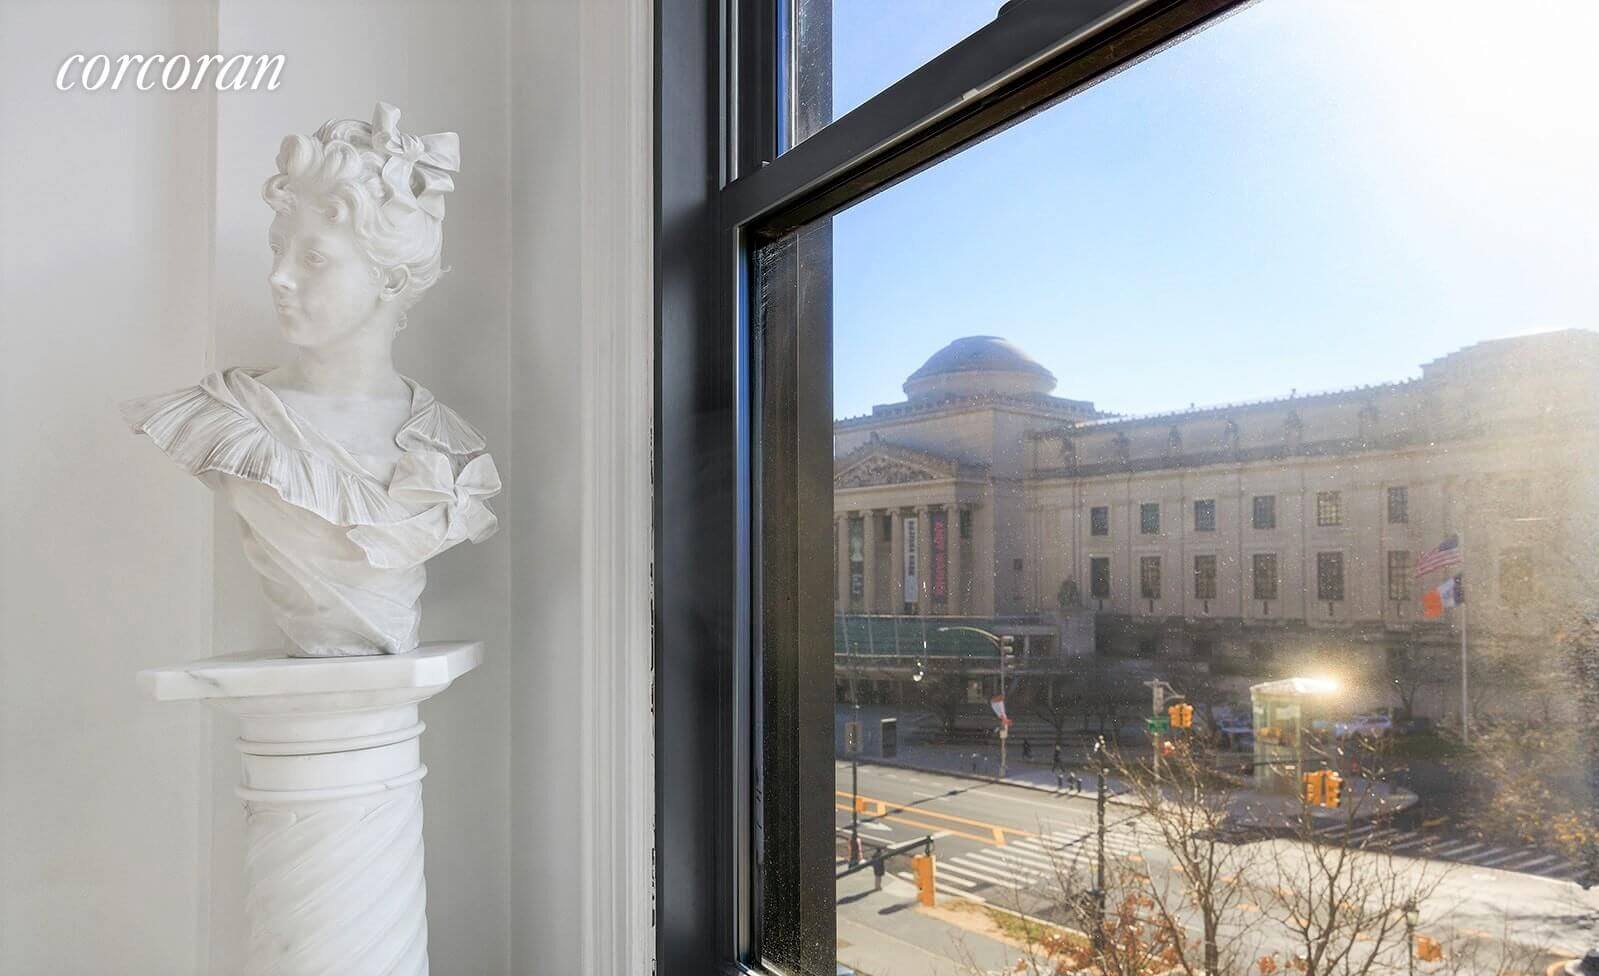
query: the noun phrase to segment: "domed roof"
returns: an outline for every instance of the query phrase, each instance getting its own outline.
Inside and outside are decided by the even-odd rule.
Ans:
[[[1056,378],[1050,371],[1009,341],[997,336],[969,336],[957,339],[938,351],[907,379],[902,389],[913,399],[942,395],[946,396],[1049,394],[1056,385]]]

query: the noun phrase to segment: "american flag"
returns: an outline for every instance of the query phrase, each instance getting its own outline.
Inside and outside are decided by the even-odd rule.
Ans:
[[[1457,535],[1449,535],[1439,545],[1423,554],[1417,561],[1414,572],[1414,577],[1419,578],[1428,573],[1441,568],[1459,565],[1462,561],[1462,556]]]

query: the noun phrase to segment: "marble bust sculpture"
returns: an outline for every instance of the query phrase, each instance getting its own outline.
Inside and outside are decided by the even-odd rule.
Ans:
[[[245,555],[257,574],[293,657],[401,654],[416,649],[426,560],[462,541],[482,542],[496,530],[496,518],[483,502],[501,488],[482,435],[421,385],[395,371],[391,348],[407,312],[440,277],[444,199],[460,163],[456,133],[414,136],[399,131],[399,110],[380,101],[372,121],[329,121],[312,136],[286,136],[262,195],[272,209],[270,287],[282,333],[295,351],[289,362],[275,368],[229,368],[205,377],[197,386],[126,402],[124,420],[227,500],[239,517]]]

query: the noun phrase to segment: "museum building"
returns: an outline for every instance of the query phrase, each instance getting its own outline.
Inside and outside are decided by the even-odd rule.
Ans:
[[[906,399],[835,423],[836,651],[877,659],[940,653],[943,617],[1017,636],[1034,657],[1096,654],[1225,669],[1312,657],[1374,667],[1396,646],[1457,643],[1455,611],[1435,620],[1422,616],[1423,593],[1457,573],[1469,598],[1473,644],[1491,655],[1546,640],[1557,623],[1549,609],[1561,588],[1594,580],[1591,547],[1573,546],[1599,509],[1575,466],[1599,437],[1599,332],[1571,330],[1480,342],[1425,364],[1418,379],[1132,418],[1053,395],[1057,377],[1014,345],[992,335],[960,338],[937,352],[903,383]],[[1461,539],[1462,564],[1416,579],[1416,560],[1451,534]]]

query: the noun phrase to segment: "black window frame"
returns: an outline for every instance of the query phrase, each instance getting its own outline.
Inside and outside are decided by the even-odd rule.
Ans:
[[[1161,504],[1157,502],[1144,502],[1139,504],[1139,535],[1156,535],[1160,534],[1161,518]]]
[[[1386,496],[1386,519],[1389,524],[1408,524],[1408,486],[1388,486]]]
[[[784,66],[801,48],[815,55],[831,47],[814,17],[799,37],[776,0],[664,0],[655,7],[655,443],[655,718],[658,741],[673,743],[656,753],[657,965],[663,976],[783,971],[801,976],[833,976],[835,935],[832,869],[832,601],[822,595],[836,588],[831,487],[831,332],[795,313],[752,334],[750,256],[764,244],[866,197],[1182,38],[1240,3],[1236,0],[1013,0],[981,29],[786,152],[788,105],[806,105],[806,95],[788,90]],[[787,748],[769,753],[762,745],[780,739]]]
[[[1251,587],[1252,599],[1262,602],[1271,602],[1279,599],[1280,583],[1280,566],[1277,552],[1261,552],[1251,554]],[[1265,574],[1261,572],[1263,561],[1269,561],[1270,572]],[[1268,584],[1266,588],[1261,587],[1262,581]]]
[[[1408,602],[1412,597],[1413,553],[1408,549],[1387,550],[1386,557],[1387,583],[1387,599],[1392,602]]]
[[[1344,601],[1346,596],[1346,561],[1342,550],[1325,550],[1316,552],[1316,585],[1318,602],[1334,603]]]
[[[1251,526],[1257,530],[1275,530],[1277,526],[1276,511],[1276,494],[1252,496]],[[1263,509],[1266,517],[1262,519]]]
[[[1317,527],[1337,527],[1343,525],[1343,511],[1341,490],[1335,490],[1316,491],[1314,500],[1315,512],[1315,523]]]
[[[1090,537],[1108,537],[1110,533],[1110,507],[1106,506],[1090,506]]]
[[[1197,499],[1193,501],[1194,524],[1195,532],[1216,532],[1217,506],[1216,499],[1210,499]]]
[[[1113,575],[1112,562],[1112,556],[1091,556],[1089,561],[1090,565],[1090,597],[1096,599],[1103,600],[1112,598]],[[1098,573],[1103,566],[1103,574]]]
[[[1217,600],[1218,557],[1213,554],[1195,554],[1193,558],[1193,594],[1195,599],[1204,601]]]
[[[1153,601],[1161,599],[1162,587],[1162,557],[1158,555],[1145,555],[1139,557],[1139,581],[1140,599]]]

